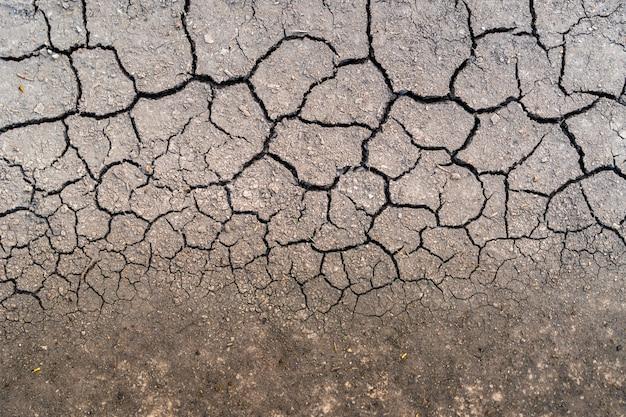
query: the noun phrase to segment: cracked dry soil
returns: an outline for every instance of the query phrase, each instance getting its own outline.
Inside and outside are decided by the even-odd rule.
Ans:
[[[283,1],[193,0],[0,0],[0,416],[408,416],[467,417],[578,416],[623,417],[626,413],[624,338],[626,334],[626,3],[622,0],[413,0],[301,0]]]

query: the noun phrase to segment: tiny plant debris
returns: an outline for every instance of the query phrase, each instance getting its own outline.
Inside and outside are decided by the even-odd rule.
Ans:
[[[404,352],[406,353],[402,353],[400,356],[401,360],[406,360],[407,356],[408,358],[408,353]]]
[[[34,81],[34,79],[28,76],[18,73],[16,74],[18,78],[20,78],[24,80],[30,81]]]
[[[33,373],[37,375],[41,372],[41,368],[39,367],[37,367],[33,369],[32,372]]]
[[[23,84],[19,84],[18,86],[18,90],[23,94],[25,92],[25,88]]]

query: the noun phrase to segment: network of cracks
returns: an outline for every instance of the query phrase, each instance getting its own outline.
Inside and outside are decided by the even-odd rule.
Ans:
[[[0,292],[0,314],[6,322],[31,322],[50,316],[92,311],[123,312],[148,299],[155,288],[168,289],[176,299],[201,298],[230,286],[260,309],[269,308],[302,318],[340,308],[363,315],[410,314],[413,308],[438,309],[457,303],[489,307],[522,302],[529,294],[570,275],[584,285],[602,273],[623,279],[626,268],[626,190],[625,7],[623,2],[483,2],[478,0],[404,3],[369,1],[250,1],[63,2],[36,0],[31,4],[9,1],[0,6]]]

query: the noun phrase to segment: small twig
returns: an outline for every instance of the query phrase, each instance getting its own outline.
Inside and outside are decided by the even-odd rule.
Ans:
[[[34,78],[31,78],[25,75],[18,73],[16,73],[16,76],[21,79],[29,81],[34,81]]]

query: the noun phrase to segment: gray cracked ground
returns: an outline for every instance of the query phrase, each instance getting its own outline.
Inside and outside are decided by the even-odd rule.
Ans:
[[[128,1],[0,0],[0,336],[0,415],[5,416],[391,415],[396,416],[625,416],[626,402],[623,344],[626,330],[626,5],[623,0],[437,1]]]

